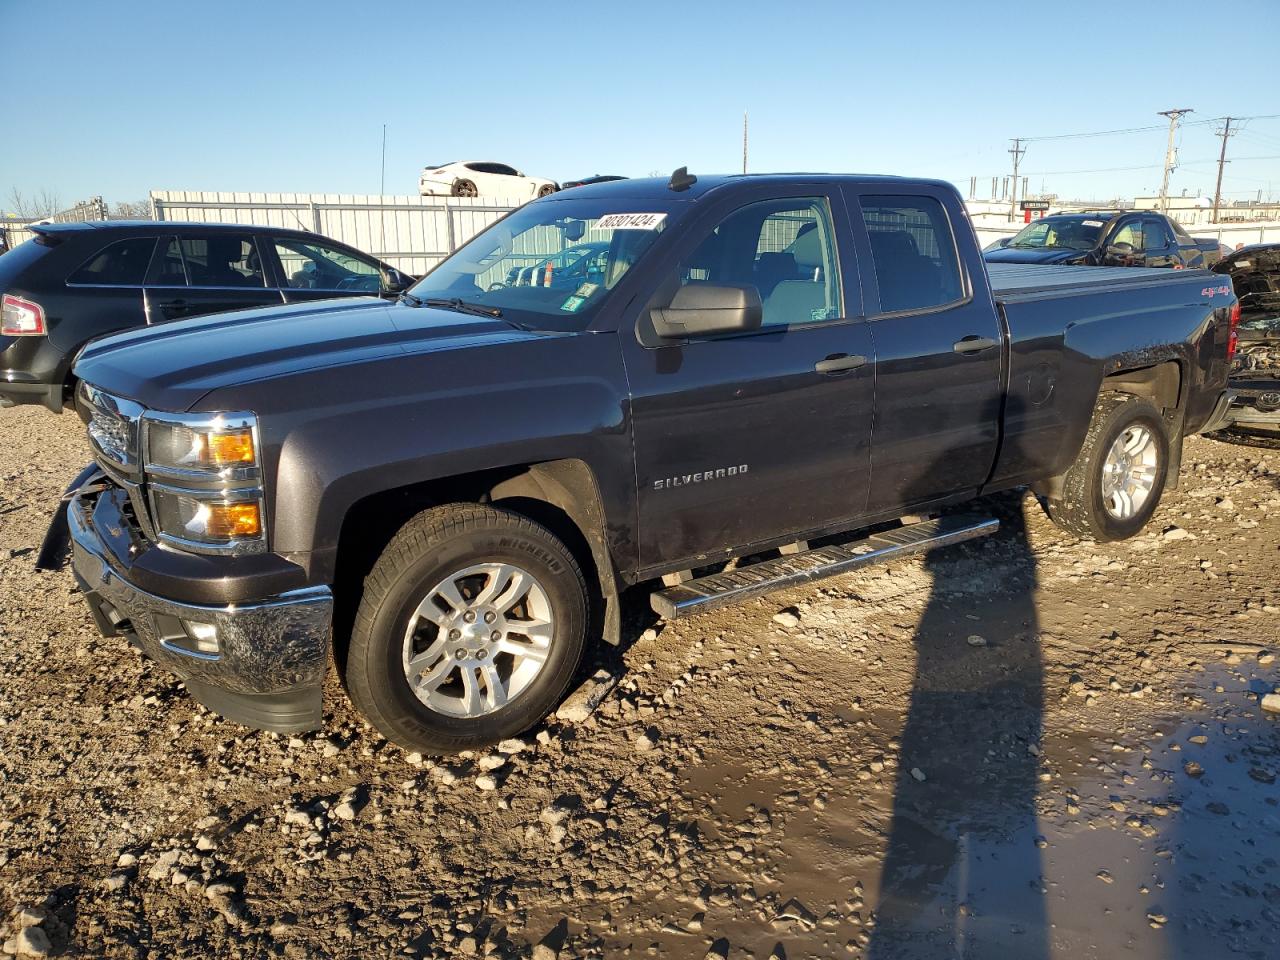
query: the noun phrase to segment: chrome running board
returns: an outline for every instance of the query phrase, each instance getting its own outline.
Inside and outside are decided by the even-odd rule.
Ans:
[[[681,583],[653,593],[650,600],[653,610],[666,619],[677,619],[716,609],[789,587],[849,572],[864,567],[889,561],[993,534],[1000,528],[998,519],[954,516],[914,523],[838,545],[821,547],[800,553],[783,556]]]

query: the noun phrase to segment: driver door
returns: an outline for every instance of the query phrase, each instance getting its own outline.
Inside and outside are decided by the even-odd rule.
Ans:
[[[821,185],[810,184],[782,193],[773,187],[708,211],[659,270],[656,293],[635,305],[634,326],[620,335],[631,393],[631,413],[638,484],[639,564],[648,573],[697,566],[778,538],[799,539],[864,512],[868,489],[874,377],[873,346],[864,318],[857,269],[843,202]],[[668,306],[680,288],[693,284],[755,286],[763,305],[763,324],[758,330],[663,340],[655,335],[650,310]]]

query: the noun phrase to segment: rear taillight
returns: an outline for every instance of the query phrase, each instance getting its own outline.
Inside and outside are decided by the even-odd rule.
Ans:
[[[9,336],[37,336],[46,334],[44,309],[38,304],[7,293],[3,298],[0,310],[0,335]]]
[[[1237,329],[1241,315],[1241,307],[1238,300],[1232,307],[1229,322],[1229,337],[1227,351],[1227,361],[1232,360],[1237,349],[1238,343],[1238,336]]]

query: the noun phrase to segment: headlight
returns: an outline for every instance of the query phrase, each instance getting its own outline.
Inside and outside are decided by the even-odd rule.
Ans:
[[[266,550],[265,519],[260,445],[256,418],[250,413],[176,415],[148,412],[143,417],[143,460],[153,520],[160,539],[173,546],[195,552],[227,554],[258,553]]]

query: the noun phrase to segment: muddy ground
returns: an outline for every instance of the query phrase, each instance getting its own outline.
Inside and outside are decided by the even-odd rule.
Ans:
[[[294,738],[245,731],[198,708],[175,682],[116,639],[99,639],[67,573],[35,574],[31,564],[56,496],[86,458],[78,420],[33,410],[0,411],[0,938],[6,951],[48,948],[52,955],[130,957],[405,957],[938,958],[1280,957],[1280,725],[1257,702],[1278,681],[1272,650],[1280,651],[1280,453],[1196,439],[1188,443],[1181,491],[1168,494],[1151,532],[1127,543],[1097,546],[1059,534],[1030,497],[1002,496],[982,504],[1004,521],[999,536],[663,628],[632,602],[626,649],[600,656],[623,679],[587,721],[557,721],[487,754],[433,761],[392,748],[354,715],[331,678],[324,731]]]

